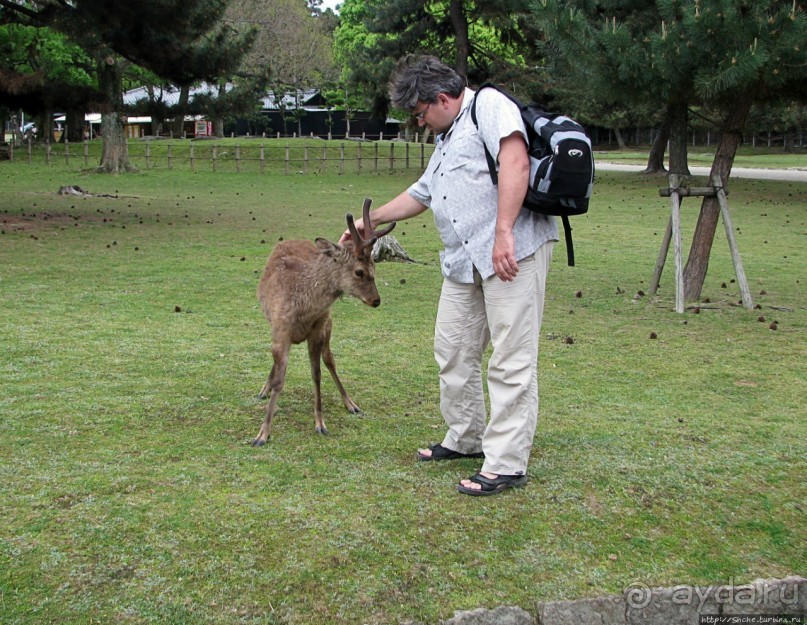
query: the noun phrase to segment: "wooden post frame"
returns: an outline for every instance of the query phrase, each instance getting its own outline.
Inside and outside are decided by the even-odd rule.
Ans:
[[[726,194],[719,176],[713,175],[712,180],[718,201],[735,270],[741,294],[741,300],[744,307],[748,309],[753,309],[753,304],[749,288],[739,252],[738,246],[734,234],[733,224],[731,218]]]
[[[741,294],[741,302],[746,309],[753,309],[753,304],[734,233],[727,198],[727,193],[719,177],[715,175],[711,177],[711,186],[703,187],[688,187],[686,177],[675,174],[669,174],[669,188],[659,190],[659,196],[671,198],[671,214],[657,260],[649,291],[651,295],[656,293],[669,249],[670,241],[674,243],[676,293],[675,298],[675,311],[682,314],[685,308],[683,270],[683,258],[680,215],[681,201],[682,197],[716,197],[718,202]]]

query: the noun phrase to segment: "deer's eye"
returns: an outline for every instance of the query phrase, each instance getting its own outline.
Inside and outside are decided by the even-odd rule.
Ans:
[[[355,271],[355,275],[360,278],[363,277],[364,277],[364,272],[362,269],[358,269]]]

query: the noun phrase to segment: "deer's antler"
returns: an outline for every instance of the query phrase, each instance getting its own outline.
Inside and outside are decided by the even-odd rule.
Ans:
[[[375,231],[372,227],[371,220],[369,214],[372,200],[369,198],[364,199],[363,211],[364,237],[360,236],[354,222],[353,214],[348,213],[346,216],[348,227],[357,248],[372,246],[376,240],[392,231],[397,223],[393,222],[383,229],[379,231]]]

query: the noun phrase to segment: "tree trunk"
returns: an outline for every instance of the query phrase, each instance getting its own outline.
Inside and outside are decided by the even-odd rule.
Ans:
[[[669,162],[669,172],[681,175],[689,175],[688,162],[687,142],[688,132],[688,110],[686,101],[680,101],[672,100],[668,106],[668,113],[670,121],[670,139]]]
[[[49,103],[39,117],[37,124],[38,132],[38,140],[42,143],[54,143],[54,132],[53,111]]]
[[[617,141],[618,149],[626,149],[627,146],[621,132],[618,128],[614,128],[613,131]]]
[[[468,71],[468,58],[470,53],[469,32],[467,18],[464,11],[464,2],[461,0],[451,0],[449,7],[450,20],[455,34],[456,48],[456,53],[455,70],[460,76],[467,77]]]
[[[641,172],[645,174],[664,173],[667,171],[664,165],[664,157],[666,152],[666,148],[670,135],[670,120],[669,115],[665,115],[652,146],[649,155],[646,169]]]
[[[172,125],[172,133],[175,138],[182,138],[184,130],[184,119],[188,104],[190,87],[185,85],[180,88],[180,93],[175,113],[174,121]]]
[[[783,141],[783,153],[794,153],[794,140],[793,133],[789,130],[784,132]]]
[[[684,292],[685,300],[699,300],[708,269],[709,259],[720,212],[717,197],[704,197],[702,204],[687,262],[684,271]],[[751,89],[734,100],[732,107],[725,115],[709,177],[718,175],[725,186],[728,181],[736,152],[742,141],[742,133],[752,105]]]
[[[85,113],[83,108],[77,108],[71,107],[66,112],[63,138],[72,143],[79,143],[83,141],[84,137]]]
[[[98,171],[104,173],[118,173],[136,170],[129,163],[123,120],[120,111],[122,107],[122,72],[118,61],[110,55],[99,63],[99,86],[105,100],[103,104],[101,129],[102,139],[102,155]]]
[[[413,260],[395,237],[391,235],[385,235],[376,241],[372,250],[372,257],[375,262],[392,261],[414,263],[417,261]]]

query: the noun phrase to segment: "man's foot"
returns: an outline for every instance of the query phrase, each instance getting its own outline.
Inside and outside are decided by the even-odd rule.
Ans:
[[[527,475],[500,475],[484,472],[480,472],[467,479],[461,480],[457,487],[459,492],[473,496],[487,496],[496,494],[506,489],[524,486],[528,480]]]
[[[419,461],[431,461],[450,460],[468,458],[484,458],[484,453],[480,452],[469,454],[464,454],[445,448],[440,444],[436,444],[424,449],[418,450],[417,456]]]

